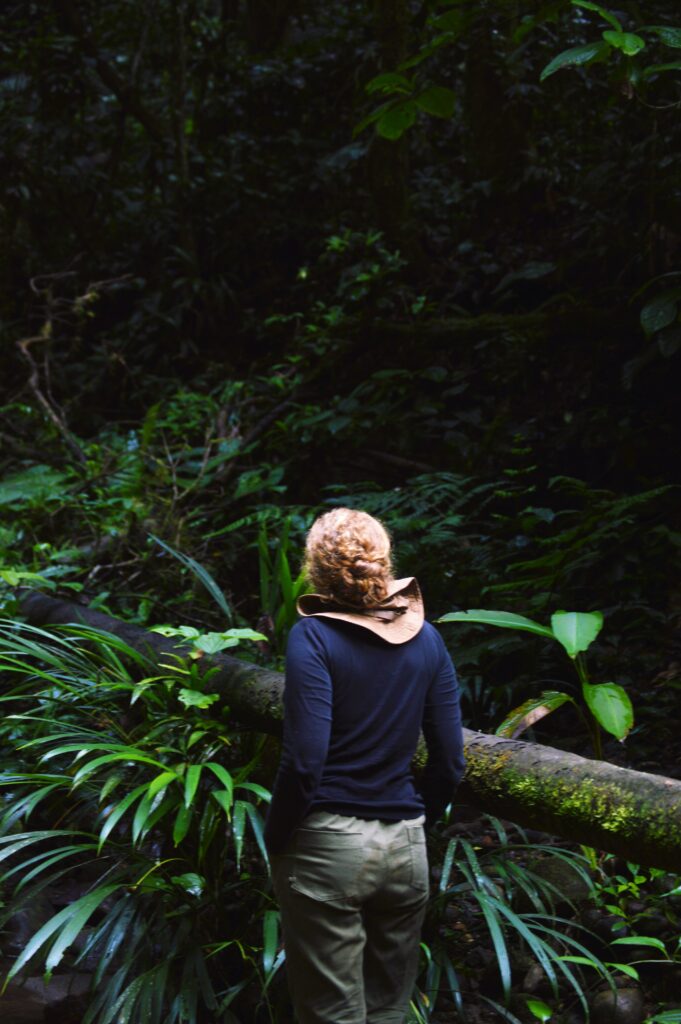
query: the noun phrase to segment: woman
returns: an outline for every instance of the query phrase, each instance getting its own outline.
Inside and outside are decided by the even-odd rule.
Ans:
[[[290,989],[299,1024],[401,1024],[406,1015],[417,970],[420,930],[428,894],[428,869],[423,825],[435,822],[452,799],[464,766],[458,690],[454,669],[439,633],[425,621],[421,596],[416,579],[392,579],[389,537],[381,523],[364,512],[341,508],[319,516],[308,533],[305,560],[306,573],[317,593],[302,597],[297,607],[302,617],[291,632],[287,649],[283,751],[265,831],[275,892],[280,905]],[[427,742],[428,760],[418,792],[410,770],[421,728]]]

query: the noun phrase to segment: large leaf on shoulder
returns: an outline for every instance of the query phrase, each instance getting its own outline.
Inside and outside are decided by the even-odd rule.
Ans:
[[[468,609],[470,610],[446,613],[436,621],[441,623],[452,622],[462,622],[473,624],[493,625],[502,628],[517,629],[552,638],[554,634],[551,629],[526,617],[511,612],[477,609]]]
[[[567,702],[575,703],[568,693],[557,691],[544,691],[539,696],[531,698],[509,713],[499,727],[495,730],[495,734],[504,737],[514,739],[531,726]]]
[[[634,718],[633,709],[630,699],[624,689],[616,683],[591,684],[583,683],[583,692],[586,703],[594,717],[604,729],[621,741],[625,739],[633,726]]]

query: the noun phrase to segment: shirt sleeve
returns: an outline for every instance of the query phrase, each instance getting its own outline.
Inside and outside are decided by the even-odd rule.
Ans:
[[[265,843],[270,853],[280,852],[306,815],[318,788],[327,755],[332,721],[333,691],[327,656],[314,624],[309,620],[302,620],[290,633],[286,658],[284,700],[284,721],[282,754],[265,828]]]
[[[448,804],[452,802],[459,783],[464,775],[465,767],[460,707],[460,694],[455,670],[443,641],[439,636],[440,656],[435,674],[426,695],[422,728],[428,752],[428,757],[422,780],[421,790],[425,805],[427,827],[431,826],[440,818]]]

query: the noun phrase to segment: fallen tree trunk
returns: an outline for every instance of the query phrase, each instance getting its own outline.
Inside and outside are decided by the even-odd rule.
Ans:
[[[518,824],[621,855],[634,862],[681,872],[681,781],[613,766],[547,747],[465,730],[467,771],[461,792],[483,811],[499,815]],[[225,655],[205,656],[206,667],[218,668],[210,681],[210,690],[218,694],[229,704],[233,717],[246,726],[274,735],[281,731],[283,675]],[[177,653],[174,641],[77,604],[30,591],[22,596],[22,608],[29,622],[36,625],[81,623],[113,633],[131,646],[157,661],[162,654]],[[426,753],[421,748],[417,759],[422,763]]]

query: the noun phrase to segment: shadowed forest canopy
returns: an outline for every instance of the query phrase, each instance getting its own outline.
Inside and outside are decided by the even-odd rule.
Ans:
[[[188,1021],[203,1024],[219,1004],[222,1020],[258,1020],[276,961],[276,926],[260,851],[262,804],[276,764],[275,742],[241,730],[198,671],[198,659],[235,646],[237,657],[279,673],[303,578],[298,575],[304,534],[318,511],[340,503],[382,518],[395,540],[398,575],[418,575],[430,619],[466,609],[500,609],[532,619],[534,628],[496,629],[451,615],[440,627],[460,675],[465,725],[551,747],[637,771],[680,780],[681,621],[679,480],[681,321],[681,11],[677,0],[482,0],[376,0],[360,3],[307,3],[303,0],[11,0],[0,9],[0,581],[2,700],[19,718],[0,724],[1,784],[8,800],[0,822],[0,859],[18,829],[73,828],[120,841],[121,912],[158,934],[166,965],[188,963],[187,934],[202,936],[195,976],[218,986]],[[16,587],[39,589],[146,630],[161,626],[182,645],[159,667],[95,637],[27,625]],[[468,1001],[478,969],[445,914],[451,865],[509,841],[503,827],[454,850],[466,825],[447,822],[432,843],[441,883],[427,985],[461,976]],[[125,1004],[124,988],[105,987],[85,1024],[108,1024],[124,1012],[160,1024],[180,1019],[144,993],[162,969],[140,939],[124,977],[147,978]],[[664,928],[607,891],[608,859],[593,852],[584,873],[602,918],[616,899],[629,933],[670,942],[679,914],[666,903]],[[513,918],[493,902],[518,881],[496,866],[493,882],[478,891],[475,872],[455,884],[504,926],[491,941],[502,981],[489,998],[510,999],[511,969],[497,938]],[[550,643],[552,615],[565,608],[600,626],[582,646]],[[76,765],[70,738],[87,745],[94,729],[114,761]],[[148,870],[167,900],[135,887]],[[666,1002],[643,978],[649,1014]],[[216,924],[216,905],[244,906]],[[124,750],[140,756],[117,775]],[[54,777],[44,782],[46,742]],[[154,782],[146,756],[165,771]],[[620,963],[625,946],[601,954]],[[158,867],[179,854],[185,866]]]

